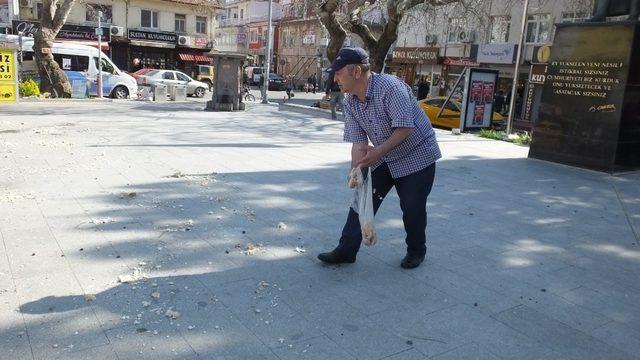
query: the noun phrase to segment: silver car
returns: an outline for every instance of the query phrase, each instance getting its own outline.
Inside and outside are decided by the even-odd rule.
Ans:
[[[209,87],[209,85],[203,82],[195,80],[182,72],[171,70],[152,70],[138,77],[137,80],[139,86],[149,86],[160,83],[168,86],[177,84],[186,85],[187,95],[192,95],[200,98],[204,97],[206,91]]]

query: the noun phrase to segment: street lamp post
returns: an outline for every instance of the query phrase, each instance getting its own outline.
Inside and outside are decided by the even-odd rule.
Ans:
[[[263,74],[264,78],[263,80],[262,99],[262,104],[268,104],[268,92],[269,78],[271,62],[271,55],[272,47],[271,49],[272,37],[272,7],[273,1],[269,0],[268,12],[267,23],[267,42],[265,52],[265,66],[263,70]]]
[[[98,39],[98,65],[97,94],[99,99],[102,99],[103,95],[102,82],[102,53],[101,46],[102,30],[101,23],[102,11],[98,11],[98,29],[97,27],[96,32]]]
[[[511,133],[512,129],[515,106],[517,91],[518,79],[519,71],[525,36],[526,25],[528,13],[528,6],[529,0],[525,0],[522,18],[521,31],[517,52],[516,61],[514,72],[514,76],[513,81],[511,92],[511,97],[509,107],[509,112],[507,122],[507,127],[506,132],[507,136]]]

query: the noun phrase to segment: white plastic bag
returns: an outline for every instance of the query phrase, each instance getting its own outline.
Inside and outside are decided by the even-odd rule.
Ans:
[[[365,245],[370,246],[374,245],[377,239],[374,226],[373,194],[372,190],[371,169],[367,167],[366,170],[359,167],[352,169],[350,174],[348,184],[350,188],[355,188],[352,206],[353,210],[358,213],[362,234],[362,240]]]

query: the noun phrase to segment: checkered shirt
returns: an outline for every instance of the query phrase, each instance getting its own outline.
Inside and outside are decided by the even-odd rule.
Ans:
[[[408,85],[394,75],[372,73],[369,80],[364,103],[360,101],[355,95],[347,94],[343,103],[343,111],[345,118],[344,141],[355,143],[371,142],[374,146],[380,145],[391,136],[394,128],[403,127],[409,127],[414,129],[408,137],[396,147],[390,151],[379,161],[372,165],[372,170],[379,166],[382,162],[386,162],[393,178],[398,178],[412,174],[425,168],[432,164],[442,156],[437,142],[435,133],[425,113],[419,106]]]

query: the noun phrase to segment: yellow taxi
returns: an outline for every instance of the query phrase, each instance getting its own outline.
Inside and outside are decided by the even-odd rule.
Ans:
[[[460,128],[461,104],[459,101],[452,99],[447,103],[440,117],[437,117],[439,111],[446,99],[446,97],[434,97],[419,101],[420,106],[426,114],[432,125],[440,127],[451,128]],[[504,117],[500,114],[494,111],[491,128],[503,128],[506,124]]]

